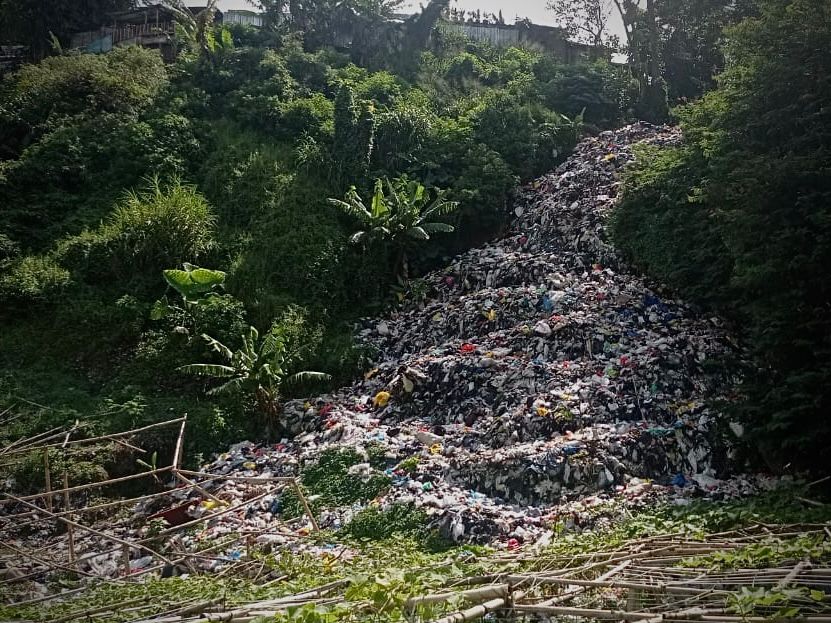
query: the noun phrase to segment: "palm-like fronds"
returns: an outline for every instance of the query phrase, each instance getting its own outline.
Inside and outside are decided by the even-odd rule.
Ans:
[[[234,353],[231,349],[214,338],[206,334],[202,334],[202,338],[206,341],[210,349],[215,351],[221,355],[225,359],[229,362],[233,360]]]
[[[325,373],[310,371],[300,371],[285,378],[285,383],[289,385],[297,385],[302,383],[321,382],[326,382],[331,380],[331,376]]]
[[[242,347],[235,351],[211,336],[205,334],[201,335],[211,350],[219,354],[228,364],[200,363],[185,365],[178,368],[181,372],[200,377],[207,377],[226,381],[208,391],[209,395],[236,393],[248,391],[253,393],[265,412],[272,414],[277,411],[276,403],[282,387],[309,382],[322,382],[330,379],[330,375],[312,371],[302,371],[289,374],[288,369],[291,364],[300,355],[289,351],[283,334],[276,325],[262,339],[255,327],[249,327],[248,331],[242,335]]]
[[[351,235],[348,241],[352,244],[367,243],[374,239],[391,242],[395,245],[403,248],[412,241],[428,241],[431,233],[450,233],[454,231],[453,226],[447,223],[427,220],[433,217],[445,216],[455,211],[458,207],[458,203],[446,200],[446,192],[439,190],[430,202],[430,195],[422,184],[402,178],[394,180],[385,178],[376,180],[370,209],[368,209],[353,186],[343,200],[329,198],[329,203],[361,223],[362,228]]]

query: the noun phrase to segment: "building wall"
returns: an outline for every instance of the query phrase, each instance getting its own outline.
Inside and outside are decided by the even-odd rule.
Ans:
[[[477,24],[459,23],[450,23],[445,26],[454,31],[460,32],[472,40],[486,42],[498,47],[508,47],[520,43],[519,31],[516,27],[510,26],[497,26]]]
[[[263,20],[262,16],[251,11],[237,10],[229,10],[224,13],[224,18],[223,23],[228,24],[239,24],[247,26],[251,26],[259,28],[263,26]]]

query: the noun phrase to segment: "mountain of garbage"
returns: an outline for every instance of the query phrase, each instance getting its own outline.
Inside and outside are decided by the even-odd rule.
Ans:
[[[403,502],[425,510],[445,535],[457,541],[490,542],[513,539],[521,543],[541,537],[555,517],[575,521],[575,505],[585,509],[606,498],[648,503],[656,498],[735,495],[754,488],[753,478],[731,478],[731,437],[742,434],[741,427],[720,417],[721,408],[733,398],[737,381],[724,363],[742,356],[720,319],[701,315],[681,301],[661,295],[625,267],[606,237],[604,224],[618,194],[620,169],[632,159],[636,144],[677,144],[680,130],[640,123],[582,141],[566,162],[519,193],[512,230],[500,240],[457,256],[448,267],[425,276],[426,295],[381,319],[367,321],[359,332],[360,340],[377,348],[378,364],[358,383],[310,401],[296,400],[284,404],[284,415],[294,436],[271,448],[240,443],[206,469],[210,472],[291,475],[329,448],[381,448],[392,467],[385,470],[393,485],[376,502],[382,509]],[[354,515],[356,507],[329,509],[322,518],[323,527],[340,528]],[[368,480],[376,470],[368,462],[352,468]],[[408,469],[394,467],[409,460]]]

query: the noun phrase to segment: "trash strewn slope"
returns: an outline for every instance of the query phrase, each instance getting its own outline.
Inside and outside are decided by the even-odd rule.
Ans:
[[[623,267],[604,234],[604,221],[620,187],[616,173],[633,158],[632,146],[639,142],[666,144],[679,141],[677,129],[638,124],[583,141],[563,165],[521,192],[511,232],[501,240],[458,256],[446,269],[426,275],[426,297],[383,319],[366,322],[359,338],[378,349],[380,363],[361,382],[310,402],[298,400],[285,404],[285,415],[297,437],[269,449],[240,444],[209,468],[284,475],[313,460],[327,447],[383,448],[391,466],[410,457],[409,469],[387,468],[393,487],[377,501],[383,508],[394,503],[412,503],[426,510],[448,537],[479,542],[513,538],[520,542],[538,538],[555,519],[575,516],[574,501],[582,510],[599,502],[598,494],[636,503],[667,495],[735,494],[751,486],[749,480],[720,481],[728,475],[730,458],[718,416],[719,400],[729,400],[734,385],[718,362],[739,355],[719,319],[697,315],[683,302],[662,297]],[[340,527],[353,515],[354,507],[327,511],[323,526]],[[374,470],[367,463],[352,470],[369,478]]]

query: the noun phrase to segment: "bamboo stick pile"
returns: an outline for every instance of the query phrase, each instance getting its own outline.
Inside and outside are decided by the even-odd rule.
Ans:
[[[77,439],[78,427],[51,430],[29,439],[20,440],[0,449],[0,460],[23,454],[43,454],[45,491],[21,497],[5,491],[0,498],[0,590],[7,605],[23,605],[48,602],[77,594],[102,583],[136,582],[147,576],[180,567],[189,572],[197,572],[193,561],[222,561],[224,573],[241,573],[269,579],[269,574],[254,568],[253,560],[231,561],[219,556],[230,547],[244,548],[246,541],[256,535],[245,528],[243,520],[248,507],[270,494],[288,487],[298,496],[315,531],[317,525],[301,489],[294,477],[264,477],[250,478],[190,471],[181,468],[186,422],[186,416],[115,434]],[[151,468],[125,476],[71,486],[66,472],[55,475],[49,461],[50,451],[65,452],[76,446],[98,447],[102,444],[117,443],[140,453],[145,452],[131,442],[137,433],[179,425],[172,465]],[[175,503],[171,497],[174,492],[188,499],[211,500],[215,508],[199,516],[164,528],[148,536],[139,536],[128,512],[141,502],[158,501],[164,507]],[[174,547],[178,535],[188,530],[214,525],[221,521],[240,525],[240,531],[229,530],[225,538],[213,540],[197,552]],[[149,482],[151,493],[90,504],[78,497],[105,491],[110,487],[132,481]],[[34,580],[42,588],[61,576],[82,582],[82,587],[70,591],[41,594],[27,593],[27,585]],[[218,497],[206,489],[217,482],[230,482],[246,489],[242,501],[233,504]],[[303,538],[285,527],[281,533],[290,538]],[[137,558],[144,558],[145,563],[136,569]],[[116,567],[110,563],[115,559],[121,561]],[[64,463],[72,457],[66,453]]]
[[[76,429],[54,430],[0,450],[0,459],[24,452],[43,452],[46,491],[21,497],[6,492],[0,502],[0,588],[14,606],[65,602],[65,613],[50,620],[58,622],[81,620],[106,621],[117,612],[120,620],[135,623],[192,623],[214,621],[241,623],[282,615],[297,607],[338,608],[338,621],[381,620],[370,602],[350,591],[350,580],[341,578],[301,592],[244,603],[226,598],[196,599],[135,597],[89,607],[73,606],[73,599],[89,589],[107,584],[136,583],[178,565],[197,575],[200,561],[218,560],[228,547],[248,543],[253,532],[243,528],[246,509],[271,493],[288,487],[297,494],[314,530],[318,527],[295,477],[240,477],[182,469],[181,462],[187,418],[177,418],[151,427],[178,426],[177,442],[171,465],[95,483],[71,486],[65,473],[50,473],[49,449],[117,442],[136,449],[133,436],[149,427],[93,439],[73,439]],[[556,549],[485,554],[476,559],[487,574],[452,579],[428,593],[397,595],[395,610],[383,611],[382,620],[404,620],[414,623],[462,623],[494,616],[516,621],[595,620],[646,623],[678,623],[696,621],[707,623],[760,623],[774,619],[815,623],[831,623],[831,555],[814,561],[802,551],[800,557],[778,556],[771,565],[731,555],[756,547],[810,538],[812,543],[831,544],[831,524],[770,525],[759,522],[747,528],[695,537],[678,532],[631,540],[610,551],[557,553]],[[175,490],[215,504],[210,512],[137,538],[121,521],[92,519],[100,513],[109,514],[147,500],[164,499]],[[137,497],[81,506],[72,497],[140,478],[153,479],[160,490]],[[263,560],[251,556],[220,569],[215,575],[253,578],[258,585],[286,591],[287,576],[276,577]],[[200,528],[238,517],[240,528],[196,551],[176,545],[182,532]],[[78,587],[62,592],[29,596],[13,587],[68,576],[76,579]],[[247,490],[242,502],[231,504],[221,498],[222,493],[210,487],[217,480],[235,482]],[[97,569],[95,560],[103,556],[122,560],[115,574]],[[140,556],[151,561],[136,570],[132,564]],[[292,538],[304,538],[286,527],[283,534]],[[166,488],[161,485],[160,475],[174,482]]]

